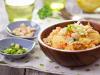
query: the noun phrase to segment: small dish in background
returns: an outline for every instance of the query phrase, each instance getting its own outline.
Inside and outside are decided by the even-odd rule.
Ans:
[[[39,33],[40,29],[39,25],[33,22],[30,21],[17,21],[12,23],[7,26],[7,31],[10,36],[14,36],[14,37],[21,37],[21,38],[33,39],[33,38],[36,38],[38,36],[38,33]],[[33,32],[31,32],[31,36],[24,36],[23,29],[26,33],[29,29],[32,29],[30,31],[32,30]],[[18,31],[20,33],[17,35],[14,32],[17,29],[17,30],[20,29],[20,30]],[[22,31],[21,33],[19,31]],[[29,35],[30,35],[30,32]],[[22,35],[19,35],[22,34]],[[22,27],[24,27],[22,28]],[[25,28],[26,28],[26,29]],[[28,34],[28,33],[27,34]]]

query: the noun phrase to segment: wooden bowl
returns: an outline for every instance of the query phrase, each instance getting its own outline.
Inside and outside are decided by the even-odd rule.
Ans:
[[[49,27],[48,27],[42,31],[41,32],[38,38],[39,43],[42,50],[45,54],[46,55],[52,60],[60,64],[60,65],[72,67],[81,66],[83,66],[91,64],[97,60],[100,56],[100,45],[96,46],[96,47],[85,50],[80,50],[74,51],[64,50],[53,48],[47,45],[43,42],[43,38],[46,38],[52,30],[56,28],[57,26],[64,27],[68,25],[69,24],[77,22],[78,21],[66,21],[66,22],[55,24],[57,25],[53,25]],[[100,24],[95,22],[90,22],[91,26],[96,30],[99,32],[100,32]],[[88,21],[87,21],[79,21],[84,25],[88,23]]]

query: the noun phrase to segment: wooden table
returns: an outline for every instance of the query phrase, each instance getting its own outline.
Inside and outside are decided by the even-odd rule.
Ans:
[[[0,75],[53,75],[51,74],[45,73],[33,70],[29,69],[20,69],[11,67],[1,66],[0,67]],[[7,15],[4,4],[4,0],[0,0],[0,25],[5,26],[6,26],[7,23],[8,25],[8,19]]]
[[[29,69],[22,69],[24,68],[20,69],[11,67],[1,66],[0,67],[0,75],[55,75],[53,74],[52,74],[41,72],[35,70]],[[6,25],[7,23],[8,25],[8,19],[7,15],[4,4],[4,0],[0,0],[0,25],[1,25],[5,27]],[[70,7],[71,7],[73,8],[69,10],[72,11],[73,11],[73,9],[74,5],[71,3],[76,3],[72,1],[76,1],[74,0],[66,0],[71,2],[67,5]],[[73,12],[75,13],[80,12],[76,10],[80,8],[75,8],[77,9]]]
[[[0,75],[52,75],[54,74],[50,74],[37,71],[29,69],[22,69],[24,68],[20,69],[11,67],[4,66],[0,66]],[[4,0],[0,0],[0,25],[5,26],[7,23],[8,25],[8,19],[7,15],[4,4]]]
[[[45,73],[33,70],[29,69],[22,69],[24,68],[21,69],[9,67],[4,66],[0,66],[0,75],[47,75],[49,74]],[[0,25],[6,26],[4,25],[8,24],[8,20],[6,10],[5,12],[4,2],[3,1],[5,0],[0,0]],[[51,75],[51,74],[50,73],[50,75]]]

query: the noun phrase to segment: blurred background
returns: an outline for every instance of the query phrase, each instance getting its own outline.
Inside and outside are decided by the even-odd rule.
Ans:
[[[47,24],[48,24],[52,25],[50,24],[56,23],[67,20],[77,20],[88,19],[93,20],[100,21],[100,0],[0,0],[0,28],[3,29],[5,28],[8,23],[17,21],[26,20],[33,21],[41,25],[47,26]]]
[[[4,0],[4,4],[6,12],[7,12],[8,18],[10,22],[21,20],[30,20],[38,18],[38,19],[43,20],[49,18],[55,18],[58,19],[56,18],[60,19],[58,18],[67,19],[76,19],[85,18],[96,19],[100,18],[98,16],[100,13],[100,0]]]
[[[91,20],[100,21],[100,0],[0,0],[0,31],[4,30],[7,25],[12,22],[24,20],[33,21],[37,23],[41,26],[45,27],[49,25],[53,25],[52,24],[68,20],[82,20],[86,19],[87,20]],[[4,74],[1,75],[15,75],[15,73],[14,73],[16,70],[16,74],[19,75],[17,74],[20,70],[19,69],[17,73],[17,71],[15,68],[14,71],[12,71],[13,69],[13,68],[9,70],[8,69],[10,69],[6,67],[3,69],[2,69],[1,65],[0,67],[0,72],[1,74],[2,70],[3,70]],[[25,75],[27,74],[23,74],[21,69],[21,74],[21,75]],[[14,74],[10,74],[8,72],[14,72],[12,73]],[[8,74],[5,74],[5,71],[8,71],[7,72]],[[31,72],[34,70],[29,70],[29,72]],[[31,75],[33,74],[28,74]],[[1,38],[1,34],[0,36]],[[5,69],[6,68],[7,68],[6,70]],[[36,75],[38,75],[37,73]],[[40,73],[39,75],[41,75]],[[43,73],[42,75],[44,75]]]

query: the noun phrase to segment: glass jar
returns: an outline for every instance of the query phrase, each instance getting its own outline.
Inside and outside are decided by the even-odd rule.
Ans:
[[[86,12],[90,13],[95,12],[96,9],[100,7],[100,0],[77,0],[77,2],[80,8],[85,12]]]

